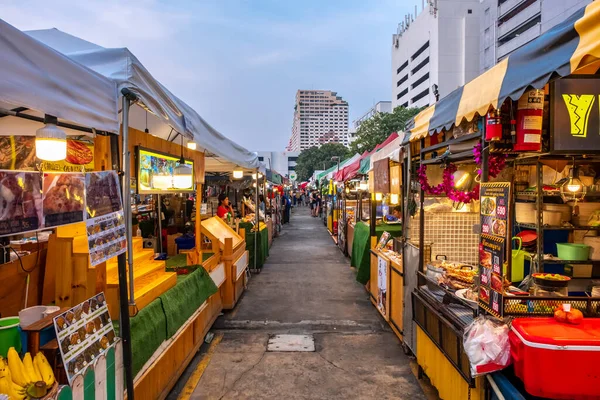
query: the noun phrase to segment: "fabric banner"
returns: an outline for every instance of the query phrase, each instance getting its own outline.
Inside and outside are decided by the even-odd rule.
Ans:
[[[0,169],[11,170],[35,171],[36,170],[62,172],[86,172],[93,171],[94,167],[94,144],[91,142],[67,138],[67,156],[65,160],[53,162],[43,161],[36,158],[35,143],[35,136],[0,136]]]

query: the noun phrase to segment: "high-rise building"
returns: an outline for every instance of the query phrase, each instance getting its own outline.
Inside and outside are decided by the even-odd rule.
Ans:
[[[398,26],[397,31],[393,36],[392,49],[392,85],[393,89],[392,106],[417,107],[428,106],[479,75],[479,23],[480,5],[479,0],[427,0],[422,2],[422,11],[417,16],[417,9],[415,5],[415,15],[407,15]]]
[[[360,126],[364,122],[370,119],[379,113],[392,113],[392,101],[380,101],[377,103],[361,116],[353,121],[352,126],[355,132]]]
[[[480,58],[481,72],[486,71],[514,51],[542,34],[562,21],[580,8],[591,2],[593,0],[482,0],[481,27],[481,39]]]
[[[334,92],[326,90],[298,90],[296,96],[292,134],[287,151],[301,151],[314,146],[318,147],[326,143],[332,143],[349,144],[348,131],[348,103]]]
[[[266,168],[273,170],[288,177],[291,172],[295,170],[297,159],[300,153],[296,151],[281,151],[277,152],[271,151],[257,151],[259,162],[265,164]]]

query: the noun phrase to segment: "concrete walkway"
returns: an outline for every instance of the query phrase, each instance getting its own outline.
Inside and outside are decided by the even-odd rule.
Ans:
[[[202,374],[191,395],[193,399],[426,399],[409,366],[409,360],[404,354],[398,340],[371,304],[365,288],[355,281],[355,274],[328,234],[320,219],[310,217],[308,208],[295,209],[290,223],[284,227],[281,236],[274,241],[269,258],[261,273],[252,276],[248,288],[236,309],[220,318],[214,328],[218,344],[211,346],[194,368],[198,372],[189,374],[188,386],[195,383],[193,377]],[[267,352],[267,342],[271,336],[283,333],[313,334],[315,343],[315,352]]]

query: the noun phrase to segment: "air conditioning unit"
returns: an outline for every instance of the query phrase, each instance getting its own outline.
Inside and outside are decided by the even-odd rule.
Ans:
[[[147,238],[143,239],[143,248],[146,249],[153,249],[155,253],[156,251],[157,253],[157,243],[156,238]]]

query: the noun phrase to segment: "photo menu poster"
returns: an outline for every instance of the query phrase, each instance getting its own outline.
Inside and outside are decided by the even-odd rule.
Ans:
[[[511,190],[511,184],[507,182],[495,182],[491,183],[482,183],[480,192],[481,206],[481,232],[479,250],[479,269],[480,273],[479,304],[485,310],[498,317],[502,317],[503,313],[504,277],[507,276],[510,281],[510,259],[507,255],[510,244],[510,227],[509,210]]]
[[[61,355],[69,383],[71,383],[76,375],[81,374],[91,365],[98,356],[104,352],[117,341],[103,291],[95,296],[83,302],[54,318],[54,326]]]
[[[4,236],[38,230],[43,227],[42,199],[42,175],[38,172],[0,171],[0,236]]]
[[[125,252],[127,243],[124,216],[118,177],[115,171],[103,171],[86,174],[86,210],[87,214],[86,225],[91,265],[95,266]]]
[[[85,175],[82,173],[44,173],[43,184],[43,205],[44,227],[53,227],[84,221],[85,195]]]
[[[387,274],[389,265],[389,261],[382,257],[378,257],[378,279],[377,286],[378,290],[377,295],[377,306],[382,315],[385,317],[387,316],[387,282],[388,284]]]

